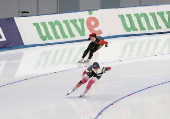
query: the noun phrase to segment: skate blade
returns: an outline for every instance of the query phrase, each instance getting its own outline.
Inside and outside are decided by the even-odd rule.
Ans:
[[[85,61],[79,62],[79,61],[76,63],[89,63],[91,61]]]
[[[79,98],[85,97],[85,95],[80,95]]]
[[[70,94],[69,92],[66,96],[70,95]]]

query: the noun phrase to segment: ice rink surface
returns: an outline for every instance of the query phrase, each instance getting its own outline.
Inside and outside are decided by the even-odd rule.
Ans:
[[[170,117],[170,34],[163,35],[158,35],[135,37],[105,39],[110,43],[108,48],[103,47],[95,53],[91,62],[97,61],[103,66],[111,66],[112,70],[104,74],[102,78],[94,84],[89,92],[82,99],[77,97],[84,92],[87,84],[83,85],[73,93],[66,97],[66,95],[75,85],[81,78],[81,74],[86,68],[86,64],[79,64],[75,63],[81,58],[83,52],[89,43],[89,41],[85,42],[53,45],[12,50],[0,52],[0,119],[169,119]]]

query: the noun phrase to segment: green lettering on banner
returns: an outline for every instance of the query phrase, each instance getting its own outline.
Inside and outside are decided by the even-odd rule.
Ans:
[[[129,28],[126,21],[124,15],[118,15],[121,20],[122,24],[124,28],[127,32],[135,31],[139,31],[138,30],[135,26],[134,21],[131,14],[126,14],[126,18],[127,17],[129,22],[128,23],[130,24]]]
[[[166,11],[167,16],[168,14],[167,21],[164,14],[164,12],[157,12],[157,13],[160,17],[167,28],[170,28],[170,11]]]
[[[139,14],[134,14],[135,18],[136,17],[138,24],[140,28],[140,30],[146,30],[146,29],[143,25],[141,18],[144,18],[145,22],[147,26],[148,30],[153,30],[154,29],[151,25],[147,14],[146,13],[143,13]]]
[[[66,26],[69,34],[71,38],[72,37],[75,37],[75,35],[72,30],[68,21],[69,20],[63,20],[63,22]]]
[[[153,21],[156,28],[157,29],[161,29],[161,27],[158,22],[155,12],[149,13],[150,15],[151,16],[152,16]]]
[[[44,41],[48,40],[52,40],[53,38],[50,34],[47,26],[45,22],[41,22],[41,24],[43,27],[43,29],[45,33],[45,34],[44,36],[40,27],[39,23],[33,23],[34,27],[35,26],[40,38],[42,38],[40,39]]]
[[[75,19],[70,20],[70,21],[76,29],[80,36],[85,36],[85,30],[84,23],[84,19],[82,18],[83,19],[78,19],[78,20],[80,24],[80,26],[77,25],[77,20]]]
[[[56,21],[52,22],[53,21],[47,23],[51,26],[51,28],[55,37],[55,39],[61,39],[57,32],[56,28],[56,24],[57,25],[63,38],[68,38],[68,36],[66,35],[62,25],[57,19]]]

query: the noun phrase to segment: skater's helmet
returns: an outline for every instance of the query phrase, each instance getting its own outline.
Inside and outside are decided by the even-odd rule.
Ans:
[[[90,34],[89,35],[88,41],[89,39],[90,41],[91,37],[96,37],[96,33],[92,33]]]
[[[92,66],[94,67],[92,68],[100,68],[100,66],[98,62],[94,62]]]

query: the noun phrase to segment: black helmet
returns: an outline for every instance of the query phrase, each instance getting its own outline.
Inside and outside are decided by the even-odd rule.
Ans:
[[[94,67],[92,68],[100,68],[99,63],[98,62],[94,62],[92,66]]]

